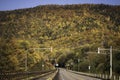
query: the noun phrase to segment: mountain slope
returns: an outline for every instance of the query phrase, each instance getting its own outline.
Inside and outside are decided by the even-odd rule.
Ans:
[[[60,62],[60,58],[62,58],[64,54],[65,56],[69,55],[69,53],[74,53],[72,54],[77,55],[78,52],[79,54],[79,58],[82,54],[80,53],[84,53],[90,51],[96,51],[98,47],[103,47],[108,48],[109,46],[113,46],[118,49],[120,49],[120,43],[119,45],[120,37],[120,20],[119,22],[120,16],[120,6],[115,6],[99,4],[98,5],[92,4],[85,4],[81,5],[52,5],[38,6],[34,8],[25,9],[10,11],[0,12],[0,38],[1,42],[0,44],[1,48],[0,55],[2,55],[3,60],[4,59],[6,55],[3,54],[8,53],[7,56],[10,57],[6,59],[10,60],[17,65],[13,65],[13,67],[17,70],[19,69],[19,65],[25,62],[21,62],[26,58],[21,59],[19,58],[25,55],[27,49],[28,51],[28,56],[30,60],[29,64],[30,68],[32,68],[40,61],[45,60],[43,61],[49,60],[52,58],[57,58],[57,61]],[[50,47],[54,48],[52,52],[49,51],[51,50],[40,50],[40,52],[35,51],[33,50],[29,50],[31,48],[48,48]],[[12,51],[10,53],[6,51],[8,50],[12,43],[12,46],[14,43],[13,49],[9,49]],[[13,56],[16,57],[12,60],[10,56],[13,54],[17,54]],[[4,50],[4,45],[6,49],[6,45],[8,47],[5,52]],[[66,62],[70,60],[71,58],[70,56],[66,61]],[[56,60],[54,61],[48,61],[51,62],[56,62]],[[16,62],[13,62],[15,58]],[[83,55],[82,57],[87,57]],[[4,63],[0,63],[1,65]],[[48,66],[46,63],[46,67]],[[64,64],[66,63],[61,63]]]

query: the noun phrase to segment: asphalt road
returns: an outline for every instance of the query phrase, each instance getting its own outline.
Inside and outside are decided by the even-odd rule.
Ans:
[[[103,79],[99,79],[91,77],[81,75],[73,73],[67,70],[63,69],[59,69],[59,73],[57,74],[56,79],[53,80],[101,80]]]

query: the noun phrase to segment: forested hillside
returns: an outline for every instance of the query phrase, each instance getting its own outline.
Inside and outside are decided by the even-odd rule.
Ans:
[[[25,70],[25,61],[26,57],[25,56],[27,53],[28,57],[28,64],[29,70],[41,70],[43,63],[46,70],[52,68],[50,69],[54,68],[51,64],[59,63],[61,67],[68,67],[77,70],[79,64],[79,71],[83,71],[87,72],[88,70],[88,66],[91,66],[91,71],[95,72],[104,73],[108,73],[109,71],[109,54],[105,55],[101,54],[100,55],[93,53],[97,52],[98,47],[107,48],[111,46],[114,46],[112,47],[118,50],[119,51],[113,51],[113,69],[115,73],[120,73],[120,18],[120,6],[115,6],[99,4],[81,4],[77,5],[49,5],[39,6],[32,8],[15,10],[11,11],[1,11],[0,14],[0,71],[14,71]],[[33,48],[42,48],[39,50],[37,50]],[[90,52],[94,54],[86,54],[89,52]],[[52,51],[48,48],[51,48],[52,46]],[[110,53],[108,52],[110,51],[106,52],[104,53]],[[45,48],[47,49],[42,49]]]

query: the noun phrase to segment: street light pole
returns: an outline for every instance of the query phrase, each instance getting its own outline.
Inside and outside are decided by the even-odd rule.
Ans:
[[[110,49],[102,49],[98,48],[98,54],[100,54],[100,50],[109,50],[110,52],[110,79],[112,79],[112,46],[110,46]]]
[[[112,77],[112,45],[110,48],[110,80]]]

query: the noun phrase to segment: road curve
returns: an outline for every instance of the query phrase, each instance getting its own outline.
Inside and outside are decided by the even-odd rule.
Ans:
[[[56,78],[53,80],[101,80],[103,79],[99,79],[91,77],[81,75],[73,73],[67,70],[63,69],[60,68],[59,71],[59,73],[58,73]]]

